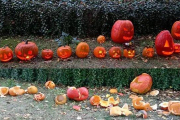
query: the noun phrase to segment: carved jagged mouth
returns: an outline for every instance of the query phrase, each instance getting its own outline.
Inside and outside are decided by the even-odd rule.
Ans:
[[[174,33],[176,37],[180,37],[180,34],[178,33]]]
[[[164,51],[161,52],[165,55],[170,55],[174,52],[172,51],[170,52]]]
[[[123,36],[123,39],[126,40],[130,40],[134,37],[133,36],[129,37],[125,36]]]
[[[100,54],[99,57],[103,58],[104,56],[105,58],[105,54]]]
[[[119,56],[116,52],[113,56],[115,58],[119,58],[120,56],[120,54]]]
[[[48,55],[45,56],[46,59],[50,59],[52,57]]]

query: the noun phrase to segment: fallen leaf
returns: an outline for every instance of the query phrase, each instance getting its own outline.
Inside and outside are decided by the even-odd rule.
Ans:
[[[123,96],[125,95],[122,93],[118,93],[118,95]]]
[[[80,111],[81,107],[76,105],[74,105],[73,108],[75,110]]]

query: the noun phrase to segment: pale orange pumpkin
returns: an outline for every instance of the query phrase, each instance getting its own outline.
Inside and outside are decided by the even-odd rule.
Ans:
[[[0,87],[0,97],[3,97],[8,94],[9,90],[9,87]]]
[[[50,80],[45,83],[45,87],[49,89],[54,89],[55,87],[55,83],[52,81]]]
[[[38,90],[36,86],[29,86],[27,89],[27,93],[30,94],[35,94],[39,91]]]
[[[55,98],[55,102],[57,105],[61,105],[66,103],[67,102],[67,98],[66,94],[59,94],[61,95],[57,95]]]
[[[95,105],[95,106],[100,104],[101,98],[100,96],[96,95],[92,96],[90,99],[90,103],[91,105]]]

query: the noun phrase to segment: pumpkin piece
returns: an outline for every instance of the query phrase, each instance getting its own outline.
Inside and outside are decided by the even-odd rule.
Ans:
[[[180,43],[174,43],[174,53],[180,53]]]
[[[9,89],[9,93],[11,96],[15,96],[22,95],[26,92],[25,91],[24,89],[20,89],[21,86],[15,86]]]
[[[132,100],[133,104],[133,107],[138,110],[140,110],[151,111],[152,109],[149,103],[146,103],[142,101],[143,99],[143,97],[137,97]]]
[[[139,96],[131,94],[129,97],[131,99],[133,99]]]
[[[13,57],[13,51],[7,46],[0,48],[0,61],[2,62],[6,62],[10,61]]]
[[[117,20],[114,24],[111,31],[111,37],[114,42],[119,43],[125,43],[131,41],[134,35],[134,28],[133,23],[129,20]]]
[[[73,108],[74,110],[79,111],[81,110],[81,107],[76,105],[74,105]]]
[[[90,104],[96,106],[100,104],[101,98],[100,96],[96,95],[95,95],[91,97],[90,100]]]
[[[37,45],[33,42],[29,42],[28,39],[26,42],[22,42],[17,45],[15,49],[15,53],[17,57],[21,60],[30,60],[38,55],[38,49]]]
[[[109,56],[112,58],[117,59],[121,57],[121,51],[120,47],[111,47],[109,50]]]
[[[35,94],[39,91],[38,90],[36,86],[29,86],[27,89],[27,93],[30,94]]]
[[[109,104],[112,104],[114,106],[118,105],[120,101],[119,97],[118,96],[116,100],[115,101],[114,97],[109,97],[108,100]]]
[[[143,50],[142,54],[144,57],[151,58],[154,56],[154,48],[152,47],[145,47]]]
[[[66,59],[70,57],[71,57],[72,53],[72,51],[71,47],[66,45],[67,46],[62,46],[57,49],[57,53],[58,57],[63,58],[61,59]]]
[[[83,58],[87,57],[89,53],[89,49],[90,49],[88,44],[85,42],[81,42],[77,45],[76,50],[76,54],[79,58]]]
[[[145,73],[142,73],[142,74],[134,78],[134,80],[130,83],[130,87],[131,91],[141,94],[147,93],[151,88],[152,86],[152,78],[149,74]]]
[[[98,46],[94,49],[94,56],[98,58],[104,58],[106,54],[106,51],[104,47]]]
[[[168,30],[164,30],[160,32],[156,37],[155,42],[155,46],[157,54],[163,56],[168,56],[172,54],[173,54],[174,50],[174,42],[172,37],[169,31]]]
[[[106,40],[105,36],[101,35],[100,34],[97,38],[97,42],[101,44],[105,42]]]
[[[9,87],[0,87],[0,97],[5,97],[5,95],[7,95],[9,91]]]
[[[168,106],[169,102],[163,102],[159,104],[159,105],[161,109],[162,110],[166,110],[167,111],[168,110]]]
[[[180,101],[169,101],[168,106],[168,108],[169,112],[170,112],[175,115],[180,115]]]
[[[122,110],[119,106],[118,106],[114,106],[116,107],[111,107],[110,110],[110,116],[120,116],[122,113],[121,109]]]
[[[159,92],[158,90],[154,90],[150,92],[150,95],[152,96],[156,96],[160,93]]]
[[[173,26],[172,24],[171,33],[172,37],[177,40],[180,40],[180,21],[175,21],[177,22],[174,22]]]
[[[141,110],[137,112],[139,113],[136,114],[137,117],[141,117],[141,116],[145,119],[149,118],[148,117],[148,115],[146,111],[145,110]]]
[[[35,94],[34,95],[34,100],[39,101],[43,101],[45,99],[45,95],[44,94],[40,92],[41,93]]]
[[[57,95],[55,98],[55,102],[57,105],[61,105],[66,103],[67,101],[67,99],[66,94],[59,94],[61,95]]]
[[[105,101],[101,99],[100,102],[100,106],[106,108],[110,106],[111,104],[110,105],[109,101]]]
[[[157,110],[157,104],[155,104],[151,106],[152,110]]]
[[[53,58],[53,51],[50,49],[44,49],[43,51],[42,49],[41,55],[44,60],[49,60]]]
[[[132,48],[125,48],[124,47],[123,52],[124,57],[132,59],[135,55],[135,50]]]
[[[118,90],[116,89],[111,89],[108,91],[112,94],[117,94],[118,92]]]
[[[55,87],[55,83],[52,81],[50,80],[45,83],[45,87],[48,89],[54,89]]]

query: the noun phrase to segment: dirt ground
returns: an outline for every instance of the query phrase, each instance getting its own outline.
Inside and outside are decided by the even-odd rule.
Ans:
[[[82,59],[78,58],[75,54],[75,51],[76,45],[74,44],[69,45],[72,47],[73,53],[71,58],[67,60],[63,60],[58,58],[56,54],[56,51],[58,47],[57,42],[56,43],[54,39],[49,38],[35,37],[0,37],[0,47],[7,45],[13,50],[17,44],[23,40],[27,40],[34,41],[37,45],[39,49],[39,53],[38,57],[26,62],[18,60],[14,54],[14,57],[12,61],[5,63],[0,63],[0,68],[53,68],[179,68],[180,66],[180,62],[179,57],[180,59],[180,54],[174,54],[168,57],[163,57],[156,54],[153,58],[149,58],[149,59],[142,57],[142,52],[143,48],[149,44],[151,44],[155,41],[155,37],[153,36],[143,36],[139,37],[134,37],[133,41],[135,45],[136,54],[134,58],[132,59],[128,59],[123,56],[119,59],[112,59],[109,57],[108,50],[113,46],[119,46],[122,48],[124,47],[120,44],[113,43],[110,38],[107,38],[107,40],[102,46],[106,48],[107,54],[105,58],[103,59],[99,59],[94,57],[93,53],[93,49],[97,46],[99,46],[100,45],[96,42],[96,38],[92,38],[78,39],[81,41],[85,41],[89,44],[90,48],[90,52],[87,58]],[[41,57],[41,50],[47,48],[51,48],[54,52],[54,56],[52,60],[48,61],[44,61]],[[179,41],[174,41],[177,42]]]
[[[6,97],[0,98],[0,119],[3,120],[21,120],[25,119],[36,120],[48,120],[52,119],[57,120],[142,120],[142,118],[137,118],[136,115],[138,111],[133,108],[131,99],[129,97],[132,93],[129,89],[125,88],[118,91],[124,95],[122,96],[115,94],[110,94],[109,91],[110,88],[105,87],[92,89],[88,88],[89,92],[89,97],[88,99],[84,101],[78,102],[72,100],[68,100],[66,104],[57,106],[56,104],[55,106],[54,100],[55,96],[62,93],[66,93],[67,87],[63,86],[59,86],[57,85],[55,89],[51,90],[46,89],[43,84],[31,83],[17,81],[10,79],[4,79],[0,78],[0,86],[4,86],[11,87],[16,85],[20,85],[23,89],[27,89],[28,86],[33,85],[37,86],[38,87],[38,91],[44,93],[46,96],[45,100],[40,102],[33,100],[33,95],[27,94],[20,96],[13,97],[8,95]],[[115,117],[111,117],[109,114],[109,109],[104,108],[95,106],[91,106],[89,102],[90,97],[95,94],[100,96],[105,100],[107,100],[106,95],[109,94],[112,96],[117,96],[121,99],[120,100],[119,106],[122,107],[126,102],[130,107],[130,109],[133,113],[133,115],[127,117],[123,116]],[[167,90],[165,91],[160,91],[160,94],[154,97],[147,94],[145,95],[138,95],[144,97],[145,102],[149,102],[152,105],[156,104],[158,105],[162,102],[165,101],[176,100],[180,100],[180,91]],[[157,110],[153,110],[155,111],[148,112],[148,120],[179,120],[180,118],[179,116],[176,116],[171,114],[167,116],[161,115],[157,113]],[[77,111],[73,109],[73,105],[77,105],[81,106],[81,110]],[[159,106],[158,106],[158,110],[160,109]]]

